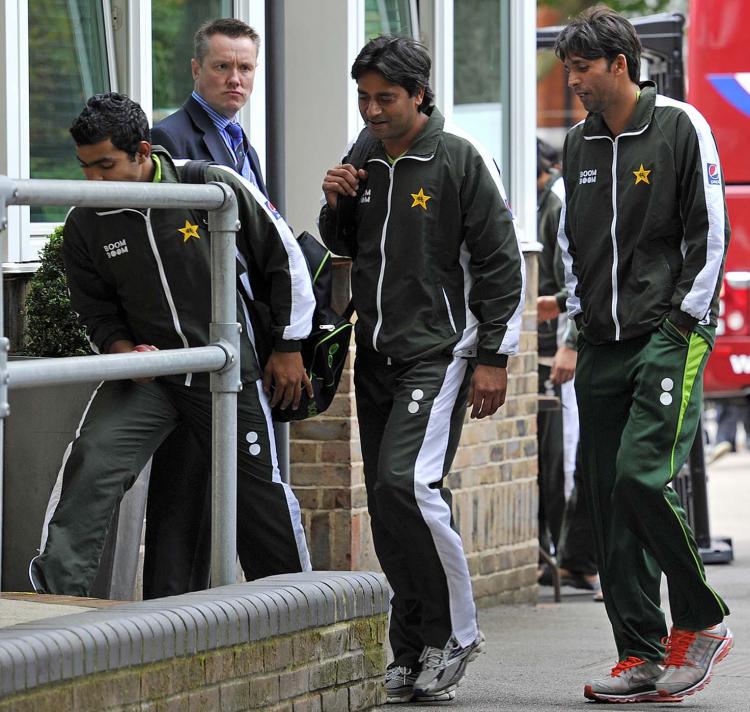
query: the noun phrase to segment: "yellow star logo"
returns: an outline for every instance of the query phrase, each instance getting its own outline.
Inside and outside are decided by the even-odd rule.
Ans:
[[[413,201],[411,207],[421,206],[425,211],[427,208],[427,201],[431,199],[431,196],[426,195],[421,187],[417,194],[411,194]]]
[[[184,237],[184,242],[186,242],[191,238],[201,239],[198,230],[198,225],[194,225],[186,220],[184,228],[179,228],[178,231],[182,233]]]
[[[635,186],[641,182],[645,182],[646,184],[650,184],[648,177],[651,171],[644,169],[642,162],[638,171],[634,171],[633,173],[635,177]]]

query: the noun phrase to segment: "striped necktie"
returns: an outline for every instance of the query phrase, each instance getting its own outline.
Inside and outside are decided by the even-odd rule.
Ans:
[[[226,130],[230,137],[233,150],[236,160],[235,170],[240,174],[242,174],[246,156],[244,138],[244,133],[239,123],[231,122],[226,126]]]

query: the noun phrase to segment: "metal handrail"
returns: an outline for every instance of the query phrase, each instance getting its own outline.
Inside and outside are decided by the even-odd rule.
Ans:
[[[7,205],[70,205],[105,208],[193,208],[209,210],[208,228],[211,235],[211,301],[210,346],[149,352],[34,360],[8,364],[8,340],[4,337],[2,289],[0,293],[0,420],[9,414],[8,389],[97,380],[115,380],[192,372],[210,372],[210,389],[212,394],[212,504],[211,583],[216,586],[232,583],[236,580],[236,529],[237,393],[241,390],[240,367],[240,326],[236,321],[236,293],[235,234],[239,227],[237,200],[231,188],[221,183],[195,185],[63,180],[16,180],[0,175],[0,229],[7,228]],[[3,428],[0,428],[0,475],[2,467]],[[2,522],[2,480],[0,476],[0,529]]]
[[[8,363],[8,389],[30,388],[56,385],[62,383],[85,383],[95,381],[129,379],[182,374],[208,372],[222,370],[229,362],[228,348],[218,344],[209,346],[147,352],[139,353],[135,359],[131,353],[106,354],[102,355],[58,358],[46,358]]]

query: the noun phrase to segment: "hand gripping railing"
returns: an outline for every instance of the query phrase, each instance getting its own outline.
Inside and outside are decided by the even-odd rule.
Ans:
[[[237,393],[241,390],[239,346],[240,326],[236,321],[235,234],[239,227],[236,197],[227,185],[219,183],[200,185],[48,180],[14,180],[0,175],[0,230],[7,227],[7,205],[69,205],[112,208],[193,208],[209,210],[208,228],[211,235],[211,301],[210,346],[150,352],[47,359],[8,363],[8,340],[4,337],[2,288],[0,292],[0,419],[9,415],[8,389],[97,380],[114,380],[194,372],[210,372],[210,389],[212,394],[212,513],[211,574],[212,586],[233,583],[236,578],[236,543]],[[2,466],[3,430],[0,426],[0,475]],[[2,507],[2,480],[0,476],[0,526]]]

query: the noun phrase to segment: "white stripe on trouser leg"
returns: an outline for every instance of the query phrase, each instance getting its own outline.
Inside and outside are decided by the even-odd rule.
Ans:
[[[448,367],[443,384],[432,405],[422,445],[416,459],[414,473],[414,488],[415,498],[425,522],[429,528],[446,577],[448,590],[452,632],[461,646],[465,647],[475,640],[478,633],[476,622],[476,613],[468,567],[459,534],[450,527],[451,511],[438,490],[428,486],[441,478],[449,439],[452,415],[467,366],[465,359],[455,358]]]
[[[80,436],[81,429],[93,401],[104,382],[100,382],[93,392],[84,410],[73,438],[66,448],[59,471],[48,502],[43,523],[39,551],[39,556],[43,553],[47,543],[49,524],[59,504],[63,481],[63,473],[71,452],[73,445]],[[33,563],[38,556],[35,556],[30,562],[28,571],[31,584],[35,591],[39,591],[39,587],[33,578],[32,569]]]
[[[561,385],[562,416],[563,424],[563,450],[564,472],[564,496],[567,501],[573,489],[577,447],[579,438],[579,423],[578,410],[573,379]]]
[[[273,470],[273,481],[282,483],[286,499],[299,556],[302,571],[310,571],[312,568],[304,530],[302,523],[300,506],[296,497],[288,484],[281,482],[271,410],[267,397],[263,389],[262,380],[258,378],[256,385],[260,401],[266,421],[270,446],[271,461]]]

